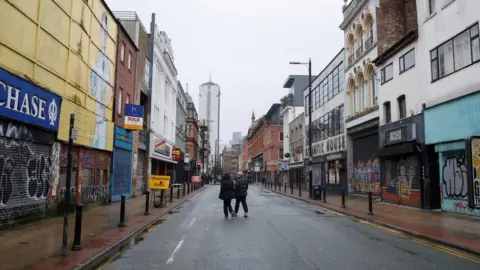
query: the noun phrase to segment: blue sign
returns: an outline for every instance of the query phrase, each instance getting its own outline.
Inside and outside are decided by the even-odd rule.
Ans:
[[[61,102],[61,97],[55,94],[45,90],[10,73],[0,68],[0,115],[5,117],[51,130],[58,131]]]
[[[143,128],[143,118],[144,110],[143,106],[139,105],[131,104],[125,104],[125,110],[124,125],[125,129],[130,130],[142,130]]]
[[[115,147],[118,147],[127,150],[131,151],[132,149],[132,143],[133,139],[132,132],[128,131],[125,129],[118,126],[115,126],[114,135],[114,143]]]
[[[144,114],[144,109],[142,105],[130,104],[125,104],[125,116],[138,117],[143,118]]]

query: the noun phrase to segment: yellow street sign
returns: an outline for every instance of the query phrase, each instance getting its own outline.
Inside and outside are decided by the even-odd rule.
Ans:
[[[152,175],[150,178],[149,188],[152,189],[163,189],[165,190],[169,188],[170,176],[158,175]]]

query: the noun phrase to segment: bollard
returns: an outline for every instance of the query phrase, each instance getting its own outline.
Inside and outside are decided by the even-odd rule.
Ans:
[[[187,194],[191,193],[190,192],[190,182],[188,182],[187,185]]]
[[[299,183],[299,196],[301,197],[302,196],[301,191],[301,185]]]
[[[342,198],[341,196],[342,202],[342,206],[340,207],[345,208],[346,208],[345,203],[345,190],[346,189],[342,188],[341,194]]]
[[[177,188],[177,199],[181,198],[180,197],[180,188]]]
[[[369,207],[368,212],[369,210],[368,215],[373,215],[372,199],[372,192],[369,192],[368,195],[368,209]]]
[[[75,224],[74,235],[74,239],[73,243],[72,248],[73,251],[77,251],[82,249],[81,242],[82,221],[82,219],[83,205],[77,205],[76,208]]]
[[[186,194],[186,187],[184,182],[183,187],[183,196],[187,195]]]
[[[170,190],[170,202],[173,202],[173,185],[171,185]]]
[[[287,193],[287,184],[285,181],[284,186],[284,192]]]
[[[324,185],[323,190],[323,203],[326,203],[326,188]]]
[[[120,213],[120,220],[118,226],[119,227],[126,227],[125,220],[125,201],[126,197],[125,195],[121,195]]]
[[[149,211],[150,201],[150,191],[146,191],[145,202],[145,210],[144,215],[150,215]]]
[[[161,208],[164,207],[164,191],[163,188],[160,192],[160,203],[159,207]]]
[[[291,193],[293,196],[293,184],[291,184]]]

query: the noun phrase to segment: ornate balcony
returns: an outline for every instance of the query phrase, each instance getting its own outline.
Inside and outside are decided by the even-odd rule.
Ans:
[[[363,45],[359,47],[358,47],[356,51],[356,58],[360,58],[363,52]]]
[[[366,50],[370,50],[368,49],[372,48],[373,44],[373,38],[371,37],[367,39],[365,43],[365,46]]]
[[[352,54],[348,56],[348,66],[352,65],[355,58],[354,54],[352,52]]]

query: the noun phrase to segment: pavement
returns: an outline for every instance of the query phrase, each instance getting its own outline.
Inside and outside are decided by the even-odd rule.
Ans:
[[[272,187],[267,189],[281,194],[317,205],[354,217],[398,230],[422,238],[469,252],[480,256],[480,217],[449,213],[436,210],[428,210],[409,207],[382,202],[378,199],[374,200],[372,204],[373,215],[368,215],[368,197],[359,195],[346,196],[345,201],[345,208],[342,207],[342,201],[341,196],[327,194],[326,200],[312,200],[308,199],[308,190],[302,190],[300,197],[297,189],[293,189],[293,195],[291,189],[287,187],[286,192],[284,187]]]
[[[98,207],[83,212],[82,235],[82,241],[83,249],[79,251],[70,251],[73,242],[75,214],[69,214],[68,241],[68,252],[66,257],[60,257],[62,240],[63,217],[53,218],[20,226],[16,228],[0,231],[0,269],[4,270],[11,269],[54,269],[58,270],[78,268],[106,250],[116,245],[128,236],[155,221],[172,209],[195,195],[201,190],[184,195],[180,191],[180,198],[176,199],[177,193],[175,189],[173,193],[173,202],[169,201],[169,190],[165,192],[166,206],[161,208],[150,207],[150,215],[144,215],[146,197],[144,195],[126,200],[126,228],[118,228],[120,208],[120,202]],[[155,202],[159,202],[159,197],[155,195]],[[154,196],[150,196],[152,206]]]
[[[173,270],[187,269],[204,270],[229,269],[260,269],[264,270],[299,269],[424,269],[480,269],[480,258],[461,251],[454,251],[439,245],[435,246],[394,230],[378,226],[329,210],[325,208],[254,186],[250,186],[247,201],[250,209],[248,218],[242,218],[242,209],[236,219],[224,219],[223,215],[222,202],[218,200],[219,186],[209,186],[205,190],[178,207],[166,217],[164,222],[153,228],[143,236],[143,241],[135,243],[117,255],[115,259],[98,268],[104,270],[148,270],[152,269]]]

